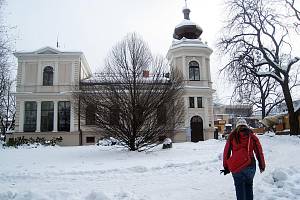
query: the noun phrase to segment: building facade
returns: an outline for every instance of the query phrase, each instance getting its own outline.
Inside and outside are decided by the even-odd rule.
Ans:
[[[214,125],[213,112],[213,101],[212,96],[214,92],[212,88],[212,84],[210,70],[210,56],[213,51],[208,45],[202,42],[200,37],[203,29],[189,19],[190,9],[186,7],[183,10],[184,18],[182,22],[175,27],[172,44],[167,54],[167,57],[170,63],[171,67],[181,72],[184,80],[184,96],[183,96],[185,107],[185,114],[184,123],[179,131],[178,129],[175,137],[175,141],[188,141],[197,142],[213,138]]]
[[[34,138],[39,137],[49,139],[59,137],[63,138],[62,145],[75,145],[94,144],[97,140],[101,138],[101,130],[97,129],[93,120],[93,116],[88,116],[90,112],[88,106],[86,109],[86,115],[83,120],[80,116],[80,110],[75,109],[78,104],[71,95],[75,92],[82,81],[92,76],[89,66],[82,52],[70,52],[62,51],[50,47],[46,47],[36,51],[30,52],[20,52],[14,53],[18,60],[17,85],[15,96],[16,96],[16,117],[15,132],[10,137],[17,137]],[[213,92],[210,71],[210,56],[213,50],[201,41],[200,37],[202,30],[198,25],[190,21],[189,16],[190,10],[187,8],[183,8],[184,20],[174,29],[173,42],[167,54],[171,67],[181,72],[184,79],[184,94],[183,98],[185,107],[185,114],[184,121],[179,129],[175,131],[174,140],[176,142],[190,141],[195,142],[206,140],[213,137],[214,126],[212,96]]]
[[[17,80],[15,96],[16,96],[16,113],[15,132],[11,137],[17,137],[34,138],[39,137],[49,139],[59,137],[63,137],[62,145],[76,145],[85,144],[92,140],[89,137],[95,137],[95,133],[91,135],[90,131],[86,128],[87,135],[85,137],[80,130],[78,113],[75,108],[76,103],[72,97],[72,93],[78,86],[81,80],[85,79],[91,76],[91,71],[83,53],[81,52],[64,52],[50,47],[46,47],[32,52],[18,52],[14,54],[18,60]]]

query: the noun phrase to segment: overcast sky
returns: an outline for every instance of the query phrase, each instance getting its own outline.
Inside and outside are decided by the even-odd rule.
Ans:
[[[57,35],[62,50],[74,50],[84,52],[92,71],[96,71],[98,67],[103,67],[103,61],[110,49],[129,32],[136,32],[141,35],[148,44],[153,52],[166,55],[172,41],[172,36],[175,26],[181,22],[183,18],[182,9],[185,4],[185,0],[79,0],[6,0],[6,3],[4,15],[7,25],[14,26],[13,33],[16,38],[15,50],[20,51],[32,51],[47,46],[56,47]],[[201,38],[203,41],[207,41],[209,46],[215,50],[215,46],[218,34],[222,26],[222,20],[226,18],[223,13],[223,0],[187,0],[188,7],[191,9],[190,19],[194,22],[201,26],[203,30]],[[224,99],[231,95],[230,92],[224,92],[228,86],[221,77],[218,77],[217,72],[220,65],[217,55],[214,52],[211,57],[211,71],[215,89],[220,97]]]

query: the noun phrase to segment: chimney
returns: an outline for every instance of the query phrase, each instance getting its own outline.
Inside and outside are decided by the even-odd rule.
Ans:
[[[143,70],[143,77],[148,78],[149,76],[149,70]]]

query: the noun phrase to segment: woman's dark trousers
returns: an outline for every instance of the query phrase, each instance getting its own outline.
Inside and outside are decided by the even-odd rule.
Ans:
[[[237,200],[253,200],[253,180],[256,170],[256,165],[254,164],[242,170],[241,172],[231,174],[233,175],[233,176],[236,192],[236,194]]]

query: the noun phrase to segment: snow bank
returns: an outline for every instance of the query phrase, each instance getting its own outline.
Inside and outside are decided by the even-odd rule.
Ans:
[[[70,192],[60,192],[52,191],[48,193],[44,194],[42,192],[34,191],[19,192],[7,191],[9,192],[0,193],[0,199],[3,200],[44,200],[63,199],[67,199],[82,200],[82,197],[78,197],[78,194],[74,194]],[[84,200],[110,200],[108,197],[101,192],[97,192],[93,191],[84,198]]]
[[[180,200],[184,199],[195,200],[200,198],[204,200],[214,200],[218,199],[227,200],[235,199],[235,194],[232,175],[222,176],[219,172],[222,167],[222,154],[225,140],[209,140],[204,142],[192,143],[173,143],[173,149],[164,150],[159,146],[147,152],[129,152],[125,149],[118,146],[45,147],[15,149],[13,148],[0,149],[0,199],[7,200],[80,200],[138,200],[142,199],[146,200],[169,199]],[[275,200],[300,199],[300,170],[297,169],[300,164],[300,159],[298,155],[300,151],[300,137],[288,136],[279,136],[269,133],[260,137],[264,150],[267,164],[266,171],[261,174],[257,171],[254,182],[254,192],[256,200]]]

